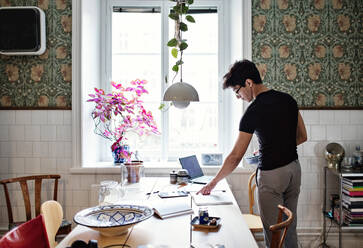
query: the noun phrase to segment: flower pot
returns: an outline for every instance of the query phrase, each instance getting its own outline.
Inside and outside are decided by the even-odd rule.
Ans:
[[[143,161],[130,161],[132,162],[125,163],[123,167],[123,174],[128,183],[139,183],[141,179],[144,175],[144,170]]]
[[[116,148],[113,152],[112,150],[112,155],[114,159],[114,163],[115,165],[122,164],[126,162],[126,154],[129,154],[130,147],[127,145],[123,145],[116,147]]]

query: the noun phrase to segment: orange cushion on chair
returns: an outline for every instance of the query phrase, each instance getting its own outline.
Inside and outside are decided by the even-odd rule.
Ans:
[[[49,243],[45,227],[44,221],[42,215],[41,215],[13,229],[4,235],[0,240],[0,248],[17,248],[30,247],[45,248],[49,248]]]

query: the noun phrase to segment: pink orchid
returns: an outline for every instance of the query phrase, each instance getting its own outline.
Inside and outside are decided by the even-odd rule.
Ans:
[[[148,94],[148,91],[144,87],[147,81],[138,79],[130,82],[130,86],[124,86],[122,83],[110,82],[114,90],[110,93],[105,94],[103,89],[94,88],[96,94],[89,94],[89,98],[87,102],[95,102],[95,108],[92,113],[92,117],[95,123],[95,133],[114,142],[111,147],[113,151],[122,145],[126,143],[125,133],[130,130],[135,130],[140,135],[147,135],[151,133],[160,134],[157,127],[151,111],[146,111],[142,104],[144,102],[139,98],[144,94]],[[127,157],[131,155],[131,153],[127,151],[123,151],[123,156]]]

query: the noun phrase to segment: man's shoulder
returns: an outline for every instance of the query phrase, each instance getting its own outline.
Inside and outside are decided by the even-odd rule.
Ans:
[[[277,97],[283,98],[289,101],[297,102],[296,101],[296,100],[288,93],[280,91],[274,90],[270,90],[272,91],[271,93],[275,95]]]

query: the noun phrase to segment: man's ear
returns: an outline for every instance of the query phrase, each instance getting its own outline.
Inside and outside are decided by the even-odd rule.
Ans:
[[[251,87],[252,87],[253,83],[254,82],[250,79],[247,79],[246,82],[246,86]]]

